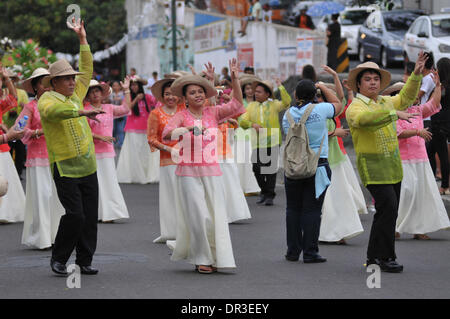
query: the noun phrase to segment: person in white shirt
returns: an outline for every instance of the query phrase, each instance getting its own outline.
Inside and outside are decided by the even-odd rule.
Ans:
[[[434,64],[434,60],[432,55],[430,54],[424,53],[428,55],[428,60],[426,61],[424,69],[422,73],[423,77],[421,86],[419,91],[418,98],[420,101],[419,105],[427,103],[429,98],[435,87],[434,81],[433,78],[433,73],[432,75],[431,71],[433,68]],[[430,120],[430,117],[428,117],[424,119],[424,124],[426,120]]]
[[[152,77],[148,79],[148,86],[145,87],[145,93],[148,94],[152,95],[151,88],[156,81],[160,80],[159,76],[158,78],[158,74],[155,70],[152,74]]]
[[[262,18],[262,20],[263,22],[272,23],[272,11],[269,4],[267,4],[267,3],[263,5]]]

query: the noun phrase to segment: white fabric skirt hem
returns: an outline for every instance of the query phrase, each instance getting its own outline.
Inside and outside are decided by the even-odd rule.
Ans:
[[[0,173],[8,182],[8,190],[5,196],[2,197],[0,203],[0,222],[5,223],[24,222],[25,206],[25,194],[23,188],[13,161],[9,152],[2,152],[0,155]]]
[[[157,183],[159,180],[160,151],[151,152],[148,142],[146,134],[140,134],[131,132],[127,132],[125,135],[124,142],[120,152],[117,167],[117,178],[119,183],[135,183],[140,184]]]
[[[105,221],[110,221],[129,218],[129,215],[126,204],[117,179],[114,158],[97,158],[97,173],[99,188],[99,201],[98,220]]]
[[[322,215],[319,240],[326,242],[335,242],[344,239],[348,239],[357,236],[363,232],[363,228],[360,220],[359,213],[367,213],[367,210],[363,194],[348,157],[347,160],[332,168],[332,174],[331,183],[327,190],[322,209]]]
[[[56,187],[52,178],[50,168],[48,167],[28,167],[26,171],[26,195],[25,214],[22,237],[22,244],[32,248],[42,249],[51,247],[54,242],[57,232],[61,216],[65,214],[65,210],[58,198]]]
[[[421,234],[431,233],[440,230],[450,228],[450,221],[433,174],[429,162],[422,162],[414,163],[402,162],[403,170],[403,178],[401,188],[400,200],[396,227],[396,231],[400,233]]]

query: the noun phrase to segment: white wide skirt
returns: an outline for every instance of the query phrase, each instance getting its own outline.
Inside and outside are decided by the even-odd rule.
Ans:
[[[159,181],[159,173],[160,155],[159,150],[151,153],[146,134],[126,132],[122,148],[120,152],[117,168],[117,176],[119,183],[136,183],[140,184],[155,183]]]
[[[357,178],[348,156],[346,156],[346,160],[331,169],[332,171],[331,183],[326,193],[323,205],[319,240],[327,242],[335,242],[343,239],[347,239],[359,235],[364,231],[360,219],[359,214],[368,214],[364,196],[361,189],[360,184]]]
[[[396,231],[400,233],[420,234],[424,234],[433,232],[450,227],[450,222],[431,168],[429,162],[410,163],[402,161],[403,171],[403,178],[401,186],[400,200],[396,225]]]
[[[103,158],[101,159],[97,158],[97,173],[99,188],[99,201],[98,220],[105,221],[111,221],[119,219],[129,218],[128,210],[117,179],[114,158]]]
[[[220,164],[221,169],[223,174],[222,179],[224,184],[226,209],[227,213],[228,222],[232,223],[236,221],[246,219],[250,219],[251,217],[250,211],[247,202],[245,198],[244,193],[238,180],[238,170],[236,165],[232,159]]]
[[[9,152],[2,152],[0,155],[0,173],[8,182],[8,190],[5,196],[1,198],[0,205],[0,222],[12,223],[13,222],[20,222],[24,221],[25,207],[25,194],[17,172],[16,168]]]
[[[259,193],[261,190],[258,184],[255,176],[253,170],[253,166],[251,162],[252,148],[251,141],[240,140],[236,139],[234,143],[234,147],[233,154],[234,152],[234,157],[238,171],[239,181],[242,188],[245,194],[254,193]]]
[[[65,215],[65,210],[59,200],[55,184],[51,175],[50,167],[47,166],[43,167],[27,167],[26,172],[26,197],[25,214],[22,237],[22,244],[26,245],[32,248],[42,249],[49,248],[54,242],[58,229],[61,216]]]
[[[196,265],[211,265],[218,268],[236,268],[235,264],[225,205],[225,196],[223,187],[222,176],[192,177],[182,176],[178,176],[178,180],[181,208],[181,213],[177,217],[177,228],[176,241],[167,241],[168,247],[174,250],[170,259],[174,261],[181,260],[186,260],[190,263]]]
[[[161,166],[160,169],[159,196],[159,214],[161,235],[152,242],[157,243],[166,243],[167,240],[175,240],[177,227],[177,215],[181,214],[180,210],[179,195],[178,179],[175,172],[177,165],[169,165],[167,166]]]

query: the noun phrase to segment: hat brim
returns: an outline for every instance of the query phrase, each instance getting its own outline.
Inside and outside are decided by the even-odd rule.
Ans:
[[[209,81],[202,77],[198,75],[188,75],[186,76],[180,77],[173,82],[171,86],[171,90],[173,94],[179,97],[183,97],[183,88],[189,85],[197,85],[204,88],[205,92],[206,98],[210,98],[217,95],[217,91],[213,85]]]
[[[52,87],[50,83],[52,79],[60,77],[69,76],[76,75],[74,76],[80,75],[85,73],[82,72],[70,71],[65,74],[55,75],[51,75],[45,76],[43,80],[42,81],[42,85],[46,88]]]
[[[398,82],[388,87],[383,91],[379,94],[382,95],[389,95],[394,92],[399,91],[404,87],[405,83],[403,82]]]
[[[90,86],[89,85],[88,91],[93,88],[98,87],[101,89],[102,93],[102,100],[108,97],[109,97],[110,93],[110,86],[108,84],[104,83],[98,83],[98,84]],[[85,98],[87,98],[87,93]]]
[[[152,87],[151,86],[151,91],[153,95],[159,102],[164,103],[164,101],[162,89],[167,83],[172,83],[176,80],[173,78],[165,78],[154,83]]]
[[[348,81],[347,80],[348,85],[354,92],[358,92],[358,89],[356,81],[357,75],[366,70],[373,70],[379,72],[381,76],[380,92],[381,92],[386,88],[389,86],[391,79],[391,74],[387,71],[382,69],[369,67],[355,67],[357,68],[353,69],[349,72]]]
[[[254,92],[256,88],[256,87],[260,85],[261,85],[267,88],[270,92],[270,97],[268,98],[273,98],[273,88],[266,83],[260,80],[257,79],[253,81],[252,86]]]

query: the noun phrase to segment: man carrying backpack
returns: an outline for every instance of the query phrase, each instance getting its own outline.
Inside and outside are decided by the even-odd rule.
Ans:
[[[315,85],[311,80],[304,79],[299,82],[296,88],[295,95],[298,105],[288,109],[283,118],[282,125],[284,131],[287,135],[284,156],[285,178],[285,187],[287,204],[286,213],[287,243],[287,251],[285,258],[289,261],[298,261],[302,250],[304,263],[316,263],[325,262],[327,259],[318,254],[318,240],[320,232],[321,212],[326,190],[330,183],[331,171],[328,162],[328,140],[327,119],[332,119],[342,110],[342,103],[337,100],[332,103],[322,103],[314,104],[317,88],[323,91],[329,90],[325,85],[319,84]]]

